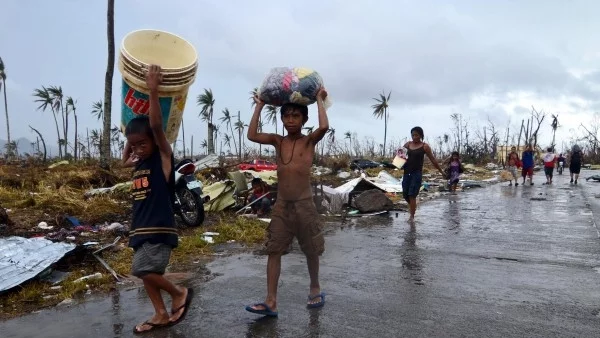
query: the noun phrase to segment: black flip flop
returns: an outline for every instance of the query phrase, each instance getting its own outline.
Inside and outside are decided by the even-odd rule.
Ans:
[[[189,309],[193,296],[194,292],[192,288],[187,288],[187,292],[188,291],[184,305],[183,305],[176,309],[171,311],[171,315],[172,313],[173,315],[179,311],[183,308],[184,310],[180,317],[176,320],[169,323],[170,326],[175,325],[182,321],[185,317]]]
[[[170,326],[170,323],[162,324],[160,324],[154,323],[147,321],[140,325],[139,326],[147,325],[150,326],[150,329],[142,331],[138,331],[137,326],[139,325],[136,325],[133,329],[133,333],[136,334],[142,334],[154,331],[157,329],[164,328]]]

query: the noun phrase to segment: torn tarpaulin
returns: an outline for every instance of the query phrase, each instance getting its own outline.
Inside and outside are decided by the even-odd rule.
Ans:
[[[0,238],[0,292],[6,291],[27,281],[35,277],[62,258],[66,254],[77,247],[70,243],[53,243],[52,241],[42,238],[37,238],[9,237],[7,238]]]

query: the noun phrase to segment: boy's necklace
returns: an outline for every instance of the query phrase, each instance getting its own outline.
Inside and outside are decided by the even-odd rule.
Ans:
[[[296,142],[299,138],[296,138],[293,143],[292,152],[290,160],[286,163],[283,159],[283,148],[282,145],[279,154],[280,152],[280,158],[282,165],[288,165],[293,159]],[[285,136],[284,139],[286,138]],[[282,143],[283,145],[283,140]]]

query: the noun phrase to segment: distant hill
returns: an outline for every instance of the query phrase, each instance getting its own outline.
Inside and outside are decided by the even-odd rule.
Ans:
[[[30,154],[35,153],[37,146],[32,148],[32,141],[23,137],[16,140],[17,144],[17,147],[19,155]],[[57,145],[53,145],[46,143],[48,157],[58,156],[59,151]],[[0,139],[0,153],[5,154],[5,148],[7,141]],[[43,146],[40,140],[40,151],[44,152],[43,151]]]

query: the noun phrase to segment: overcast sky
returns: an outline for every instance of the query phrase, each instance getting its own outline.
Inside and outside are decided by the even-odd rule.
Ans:
[[[450,129],[452,113],[462,113],[472,126],[485,124],[488,117],[504,130],[510,121],[515,130],[534,104],[536,109],[558,114],[562,126],[557,133],[560,142],[582,123],[587,124],[600,106],[600,20],[600,1],[509,0],[497,1],[422,1],[262,0],[251,1],[239,0],[115,0],[115,37],[117,50],[124,35],[133,30],[151,28],[173,32],[189,40],[197,49],[199,56],[199,73],[190,93],[185,113],[186,135],[195,134],[196,148],[206,136],[206,125],[199,120],[196,98],[203,88],[212,88],[216,101],[216,116],[226,107],[233,112],[241,111],[242,119],[248,122],[251,114],[248,92],[260,84],[266,72],[274,66],[305,66],[315,69],[322,75],[334,103],[329,112],[331,126],[341,138],[345,131],[357,132],[359,137],[372,136],[379,142],[383,142],[383,121],[372,118],[372,98],[383,90],[391,92],[389,137],[396,139],[407,137],[414,124],[422,126],[430,142]],[[48,140],[55,140],[54,124],[49,112],[37,111],[31,92],[43,85],[58,85],[78,102],[80,130],[99,128],[101,124],[90,115],[92,102],[103,99],[106,62],[106,0],[3,0],[0,27],[0,54],[6,65],[9,110],[13,137],[35,138],[27,125],[39,128]],[[113,89],[113,124],[119,124],[121,77],[116,66]],[[550,119],[542,127],[541,143],[550,143]],[[308,126],[317,124],[316,107],[311,107]],[[0,139],[6,137],[3,117],[0,121]]]

